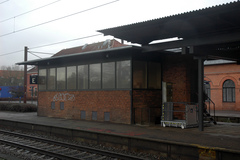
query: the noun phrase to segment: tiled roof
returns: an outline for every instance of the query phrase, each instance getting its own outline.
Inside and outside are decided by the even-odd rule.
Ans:
[[[124,46],[127,46],[123,44],[114,39],[111,40],[108,40],[101,42],[90,44],[85,44],[85,45],[72,48],[64,49],[60,51],[51,57],[66,55],[79,53],[92,51],[108,49],[113,48]]]
[[[29,74],[36,73],[38,73],[38,68],[39,67],[35,66],[26,72]]]

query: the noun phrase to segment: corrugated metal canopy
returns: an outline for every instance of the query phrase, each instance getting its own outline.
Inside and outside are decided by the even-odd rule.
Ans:
[[[165,39],[170,38],[177,37],[185,39],[189,39],[220,34],[230,32],[239,32],[240,28],[240,21],[239,17],[240,13],[240,1],[230,3],[203,9],[186,13],[171,16],[143,22],[128,25],[106,29],[98,30],[105,35],[113,35],[114,37],[129,41],[129,42],[143,44],[141,45],[146,45],[155,40]]]

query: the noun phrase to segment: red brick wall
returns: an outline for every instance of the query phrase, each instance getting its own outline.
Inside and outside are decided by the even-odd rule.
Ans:
[[[196,84],[197,78],[197,62],[192,58],[194,57],[182,56],[183,55],[177,56],[172,56],[172,55],[165,58],[162,64],[163,78],[162,78],[164,82],[168,82],[172,83],[173,93],[173,102],[197,102],[196,96],[197,90],[197,82]]]
[[[133,90],[133,100],[134,116],[135,123],[149,123],[149,119],[151,123],[155,123],[156,118],[161,116],[161,112],[162,96],[162,91],[160,90]],[[150,120],[149,118],[150,115]]]
[[[172,101],[175,102],[191,102],[196,103],[198,102],[197,95],[197,61],[193,59],[194,58],[190,56],[176,55],[170,55],[172,56],[167,56],[164,60],[162,64],[163,78],[162,78],[164,82],[172,83]],[[185,119],[185,113],[183,112],[174,112],[174,118],[183,119]],[[179,110],[184,111],[185,109],[185,105],[177,105],[173,107],[175,111]]]
[[[131,96],[130,91],[64,91],[62,92],[39,92],[38,107],[38,115],[40,116],[57,117],[71,119],[80,119],[80,111],[82,110],[86,111],[86,120],[92,120],[92,111],[97,111],[97,121],[104,121],[104,112],[110,112],[110,122],[122,123],[129,124],[131,123]],[[51,108],[51,102],[55,101],[55,108],[53,111]],[[60,110],[60,102],[64,102],[64,110]]]
[[[216,110],[236,110],[240,111],[240,65],[234,64],[223,64],[219,65],[206,65],[204,68],[204,70],[205,80],[210,81],[211,93],[211,97],[210,97],[214,102],[216,105]],[[228,80],[228,79],[232,80],[235,84],[235,102],[223,102],[222,95],[222,88],[224,81]]]

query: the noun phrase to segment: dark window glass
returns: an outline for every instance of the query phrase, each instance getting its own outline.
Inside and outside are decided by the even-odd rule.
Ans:
[[[97,120],[97,112],[96,111],[92,111],[92,120]]]
[[[60,110],[64,110],[64,102],[60,102]]]
[[[46,70],[47,69],[39,69],[39,90],[46,90],[46,72],[47,74]]]
[[[51,102],[51,109],[54,110],[55,108],[55,102]]]
[[[79,66],[78,67],[78,89],[88,89],[88,65],[81,65]]]
[[[110,112],[104,112],[104,121],[110,121]]]
[[[223,102],[235,102],[235,85],[233,81],[231,80],[226,80],[223,84]]]
[[[133,88],[137,88],[146,89],[147,87],[147,62],[135,61],[133,63]]]
[[[82,110],[80,111],[80,115],[81,117],[80,118],[84,120],[86,119],[86,111]]]
[[[67,89],[76,89],[76,66],[70,66],[72,67],[67,67]]]
[[[151,89],[161,89],[161,64],[159,63],[149,62],[148,67],[148,88]]]
[[[48,90],[55,90],[56,88],[56,84],[55,86],[56,81],[55,77],[56,79],[56,69],[55,68],[51,68],[49,69],[48,70]]]
[[[112,62],[108,63],[104,63],[102,64],[103,70],[102,77],[103,75],[102,80],[102,85],[104,89],[111,88],[115,88],[115,62]]]
[[[62,68],[57,68],[57,88],[58,90],[62,90],[66,88],[65,85],[66,87],[65,81],[66,83],[66,71],[65,67],[60,67]]]
[[[37,98],[38,89],[36,88],[34,88],[34,94]]]
[[[118,61],[117,64],[117,88],[121,88],[125,89],[123,88],[127,89],[131,87],[131,78],[130,74],[131,76],[130,60],[125,60],[127,61]]]
[[[209,100],[210,97],[211,99],[210,94],[211,96],[210,90],[210,86],[209,82],[205,81],[204,83],[204,87],[205,95],[204,99],[207,101]]]
[[[90,67],[90,71],[89,69],[90,73],[90,89],[101,89],[101,65],[100,63],[98,64],[91,64]]]

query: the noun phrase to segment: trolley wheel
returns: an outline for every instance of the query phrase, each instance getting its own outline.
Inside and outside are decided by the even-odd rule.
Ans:
[[[166,125],[163,121],[163,127],[166,127]]]
[[[183,124],[182,123],[181,127],[183,130],[185,128]]]

